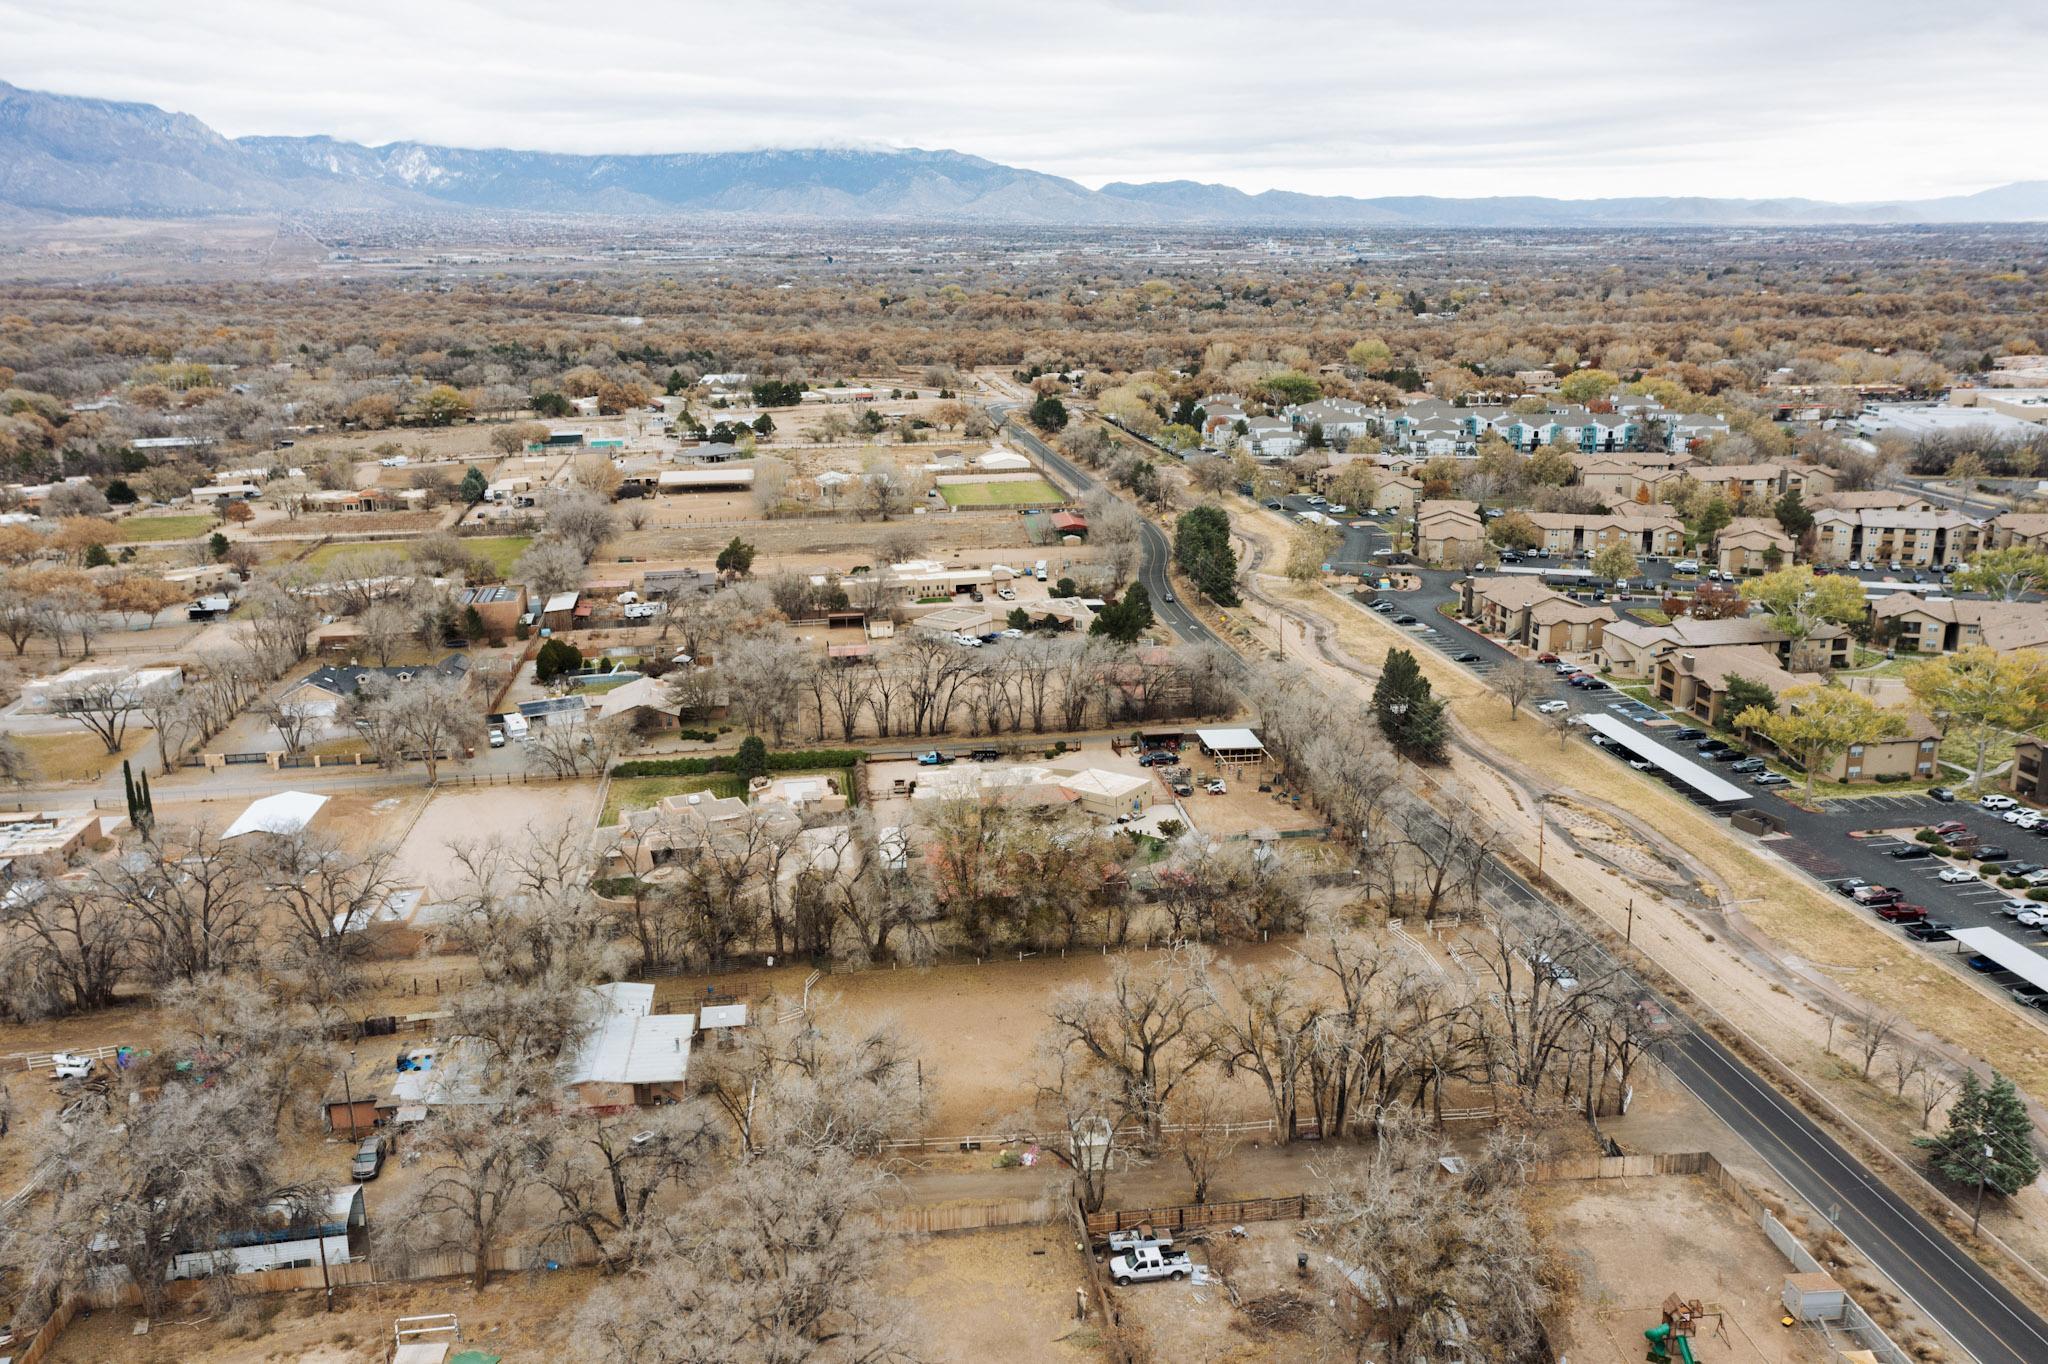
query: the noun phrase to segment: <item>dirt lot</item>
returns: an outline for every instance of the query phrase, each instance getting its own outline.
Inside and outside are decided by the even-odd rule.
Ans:
[[[1061,1227],[1031,1227],[940,1235],[906,1247],[886,1288],[904,1303],[920,1358],[952,1364],[978,1364],[998,1360],[1067,1361],[1105,1358],[1092,1324],[1075,1320],[1075,1289],[1084,1282],[1071,1235]]]
[[[596,1280],[590,1271],[501,1278],[477,1296],[463,1283],[443,1280],[348,1289],[337,1294],[334,1313],[323,1312],[323,1294],[312,1291],[245,1300],[227,1319],[208,1318],[195,1309],[151,1324],[147,1335],[134,1335],[139,1316],[128,1310],[104,1311],[76,1319],[48,1359],[69,1364],[114,1360],[140,1364],[381,1364],[392,1355],[392,1322],[399,1316],[447,1312],[458,1316],[463,1347],[501,1353],[510,1364],[569,1358],[576,1306]]]
[[[394,872],[404,883],[425,886],[430,897],[451,893],[458,883],[458,874],[446,852],[450,847],[499,835],[515,839],[530,827],[543,832],[569,822],[586,831],[597,816],[597,781],[519,785],[438,791],[429,800],[400,845]]]
[[[1579,1297],[1561,1324],[1557,1346],[1578,1364],[1627,1364],[1644,1356],[1643,1329],[1659,1322],[1659,1304],[1672,1292],[1723,1310],[1727,1340],[1714,1337],[1710,1320],[1699,1342],[1700,1357],[1727,1364],[1826,1364],[1828,1350],[1812,1334],[1783,1329],[1779,1298],[1789,1266],[1759,1228],[1714,1187],[1693,1177],[1573,1182],[1540,1186],[1532,1205],[1570,1255],[1579,1276]]]

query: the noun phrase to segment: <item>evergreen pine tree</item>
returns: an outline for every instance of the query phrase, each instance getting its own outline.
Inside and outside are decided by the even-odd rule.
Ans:
[[[1419,762],[1443,762],[1447,731],[1442,702],[1434,697],[1431,685],[1410,652],[1399,648],[1389,649],[1371,703],[1381,731],[1402,755]]]
[[[141,817],[139,826],[145,833],[153,828],[154,817],[153,798],[150,788],[147,772],[145,770],[139,777],[139,794],[137,804],[137,809]]]
[[[1961,1088],[1951,1106],[1947,1126],[1938,1138],[1921,1139],[1917,1144],[1930,1152],[1930,1163],[1941,1176],[1964,1187],[1981,1187],[2009,1197],[2034,1182],[2042,1170],[2032,1147],[2033,1126],[2024,1101],[2009,1078],[1995,1073],[1991,1085],[1985,1087],[1974,1072],[1966,1072]]]

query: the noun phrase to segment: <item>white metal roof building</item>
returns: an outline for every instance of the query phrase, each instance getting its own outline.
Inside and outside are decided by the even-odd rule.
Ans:
[[[693,1014],[653,1014],[653,984],[617,982],[591,988],[597,1011],[595,1022],[578,1046],[565,1074],[565,1083],[580,1090],[587,1086],[679,1085],[686,1073],[695,1019]],[[584,1090],[586,1102],[604,1102],[604,1096]]]
[[[223,840],[257,832],[280,834],[293,834],[306,827],[328,800],[327,796],[291,790],[253,801],[222,834]]]
[[[1199,729],[1195,731],[1196,738],[1203,750],[1220,761],[1228,763],[1245,763],[1260,761],[1266,755],[1262,742],[1253,730],[1243,727]]]

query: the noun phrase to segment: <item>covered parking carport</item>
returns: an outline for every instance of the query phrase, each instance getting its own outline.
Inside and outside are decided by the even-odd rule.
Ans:
[[[2048,959],[2026,944],[1995,928],[1956,928],[1951,932],[1958,952],[1969,952],[1995,963],[2001,972],[2009,973],[2037,992],[2048,995]]]
[[[1751,798],[1751,792],[1729,781],[1704,764],[1683,756],[1654,740],[1618,717],[1587,713],[1583,717],[1588,727],[1654,767],[1696,801],[1720,812]]]

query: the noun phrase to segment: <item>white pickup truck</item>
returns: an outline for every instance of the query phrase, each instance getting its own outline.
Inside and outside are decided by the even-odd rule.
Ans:
[[[1126,1286],[1134,1282],[1164,1279],[1180,1281],[1191,1273],[1192,1262],[1187,1252],[1154,1245],[1139,1245],[1110,1259],[1110,1275],[1118,1286]]]

